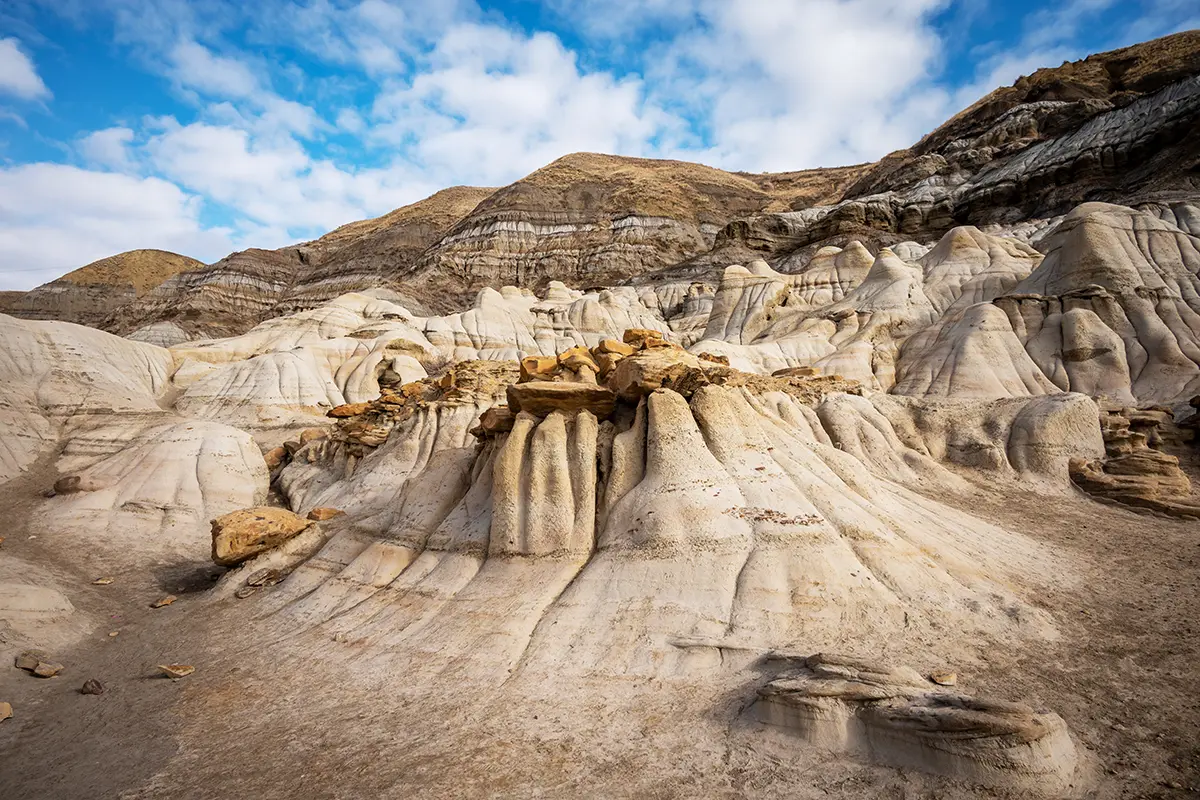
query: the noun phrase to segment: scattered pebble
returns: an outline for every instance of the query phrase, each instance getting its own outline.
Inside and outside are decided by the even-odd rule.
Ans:
[[[103,586],[109,585],[114,582],[114,578],[105,577],[101,577],[103,578],[98,578],[92,581],[92,585]]]
[[[13,712],[11,704],[4,702],[0,702],[0,721],[3,721],[13,717]]]
[[[43,662],[38,663],[32,672],[35,676],[43,678],[48,678],[56,676],[64,669],[64,665],[54,662]]]
[[[955,672],[949,671],[934,671],[929,676],[929,680],[938,685],[945,686],[955,686],[957,683],[957,676]]]
[[[86,695],[99,695],[105,693],[105,687],[98,681],[94,679],[90,679],[85,681],[80,690],[80,693]]]
[[[177,598],[175,595],[168,595],[151,604],[151,608],[159,608],[167,606],[175,602]]]
[[[110,637],[114,637],[118,636],[120,632],[118,631],[112,631],[108,633],[109,638]]]
[[[166,665],[158,665],[158,668],[163,672],[165,676],[175,679],[183,678],[191,674],[195,671],[195,667],[190,665],[180,664],[170,664]]]

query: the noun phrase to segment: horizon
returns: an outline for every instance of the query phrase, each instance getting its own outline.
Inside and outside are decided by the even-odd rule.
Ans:
[[[986,0],[845,0],[613,2],[453,1],[432,9],[399,0],[269,0],[250,16],[228,1],[105,0],[96,3],[19,0],[0,20],[0,290],[27,290],[94,261],[133,249],[171,251],[208,263],[245,248],[271,249],[310,240],[351,222],[380,216],[454,186],[503,187],[564,156],[581,152],[698,163],[728,172],[777,173],[868,163],[910,145],[988,93],[1042,68],[1196,27],[1200,17],[1182,0],[1072,0],[1064,5]],[[1012,24],[993,27],[997,14]]]

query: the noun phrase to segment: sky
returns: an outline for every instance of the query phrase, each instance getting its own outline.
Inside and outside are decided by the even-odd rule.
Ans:
[[[865,162],[912,143],[987,92],[1043,67],[1200,25],[1200,9],[1190,0],[507,0],[0,0],[0,289],[28,289],[99,258],[134,248],[160,248],[211,262],[246,247],[272,248],[317,237],[340,224],[385,213],[452,185],[503,186],[568,153],[583,151],[684,159],[727,169],[768,172]]]

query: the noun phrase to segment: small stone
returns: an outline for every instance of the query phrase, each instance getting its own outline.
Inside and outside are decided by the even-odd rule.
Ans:
[[[98,578],[92,581],[92,585],[103,586],[109,585],[115,582],[113,578],[104,577],[102,578]]]
[[[38,663],[32,671],[34,675],[43,678],[48,678],[53,677],[60,673],[64,668],[63,664],[52,662],[43,662]]]
[[[0,702],[0,721],[4,721],[13,717],[13,710],[11,704],[4,702]]]
[[[80,690],[80,693],[86,695],[99,695],[105,693],[105,687],[98,681],[94,679],[90,679],[85,681]]]
[[[185,677],[194,673],[195,667],[191,665],[179,664],[173,664],[161,665],[157,665],[166,677],[177,679]]]
[[[284,576],[279,570],[271,568],[264,568],[256,571],[250,575],[246,582],[246,586],[257,587],[266,587],[276,585],[282,581]]]
[[[118,636],[120,632],[118,631],[112,631],[108,633],[109,638]]]
[[[957,683],[957,676],[955,672],[949,671],[934,671],[929,676],[929,680],[938,685],[945,686],[955,686]]]
[[[342,510],[330,507],[318,507],[311,510],[307,515],[307,520],[320,521],[325,521],[344,514]]]
[[[39,650],[24,651],[15,658],[14,665],[16,668],[31,671],[36,668],[38,664],[49,656],[44,652]]]
[[[57,492],[52,488],[46,490],[42,492],[42,497],[48,499],[53,498],[57,496]]]
[[[178,598],[174,595],[168,595],[151,604],[151,608],[160,608],[174,603]]]
[[[55,482],[52,491],[56,494],[68,494],[80,491],[82,482],[80,476],[73,475],[60,478]]]

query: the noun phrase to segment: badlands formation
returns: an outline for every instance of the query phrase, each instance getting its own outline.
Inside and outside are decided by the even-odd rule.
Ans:
[[[1177,797],[1200,789],[1197,606],[1200,596],[1200,35],[1188,33],[1043,71],[990,95],[915,145],[876,164],[767,176],[592,154],[569,156],[504,189],[451,188],[417,204],[282,251],[243,251],[207,267],[146,250],[8,299],[0,323],[0,488],[8,518],[0,545],[0,654],[15,666],[0,668],[0,784],[11,797]]]

